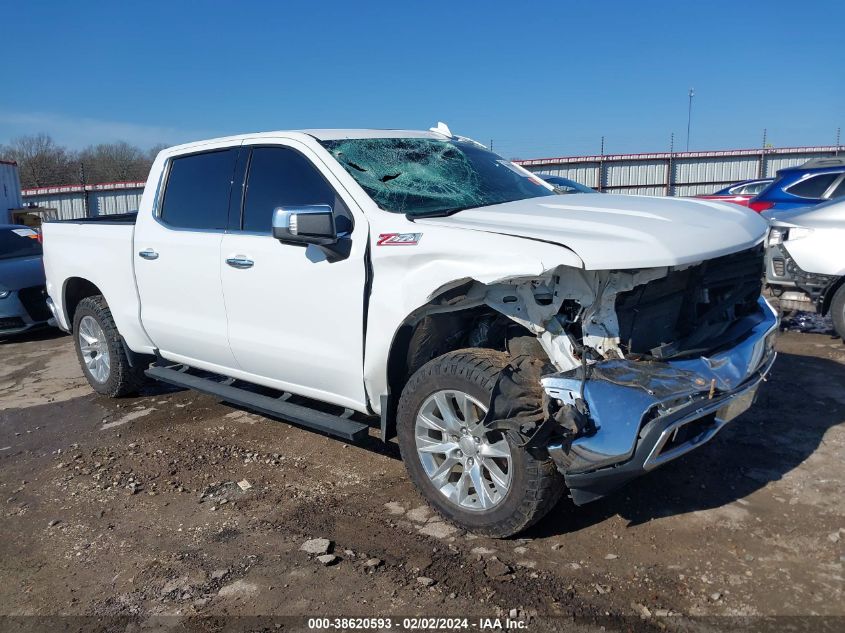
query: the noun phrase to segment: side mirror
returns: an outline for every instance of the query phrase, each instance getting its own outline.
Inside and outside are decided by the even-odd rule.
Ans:
[[[272,220],[272,229],[273,237],[283,242],[298,244],[330,245],[337,241],[337,234],[334,216],[331,206],[327,205],[305,205],[301,206],[278,207],[274,210]]]

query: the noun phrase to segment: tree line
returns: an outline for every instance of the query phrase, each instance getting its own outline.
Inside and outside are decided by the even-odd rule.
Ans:
[[[18,164],[22,188],[64,185],[93,184],[108,182],[139,181],[146,180],[151,165],[157,153],[165,146],[161,145],[145,150],[124,141],[92,145],[81,150],[72,150],[56,143],[48,134],[40,133],[12,139],[7,145],[0,145],[0,159],[14,161]]]

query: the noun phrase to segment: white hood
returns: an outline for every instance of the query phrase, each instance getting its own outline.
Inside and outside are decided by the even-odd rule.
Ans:
[[[560,196],[535,198],[461,211],[449,217],[416,219],[418,223],[503,234],[556,243],[573,251],[581,258],[587,270],[624,269],[671,266],[693,263],[749,248],[764,239],[768,224],[758,214],[738,205],[691,199],[598,194],[569,194]]]

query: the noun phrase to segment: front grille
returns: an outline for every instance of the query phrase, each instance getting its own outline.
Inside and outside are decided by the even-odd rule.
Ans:
[[[22,328],[24,326],[24,322],[22,318],[18,317],[0,317],[0,331],[5,330],[9,330]]]
[[[762,244],[757,247],[707,261],[684,270],[675,271],[664,277],[619,294],[616,301],[621,346],[628,354],[645,355],[663,359],[710,350],[737,339],[753,326],[753,319],[743,319],[759,313],[757,301],[761,293],[764,268],[764,253]]]
[[[47,321],[51,316],[49,308],[46,302],[47,294],[45,285],[21,289],[18,293],[19,298],[21,302],[31,318],[35,321]]]
[[[781,277],[785,276],[785,263],[783,258],[773,258],[772,261],[773,269],[776,276]]]

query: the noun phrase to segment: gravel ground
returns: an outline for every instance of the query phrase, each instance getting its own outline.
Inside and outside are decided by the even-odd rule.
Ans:
[[[828,335],[787,332],[779,338],[779,360],[755,407],[726,428],[711,444],[638,480],[612,496],[579,509],[565,501],[523,538],[497,541],[462,532],[434,517],[407,479],[395,446],[351,445],[223,404],[210,397],[154,385],[140,397],[114,401],[94,396],[81,376],[69,337],[47,332],[0,343],[0,574],[0,614],[7,616],[94,615],[107,624],[111,616],[128,616],[141,623],[213,622],[196,616],[443,616],[512,617],[539,631],[566,623],[567,630],[672,630],[694,625],[714,630],[738,622],[787,624],[840,631],[845,619],[805,616],[845,616],[843,585],[845,423],[845,345]],[[32,625],[36,618],[6,618],[0,624]],[[294,631],[300,623],[274,624]]]

